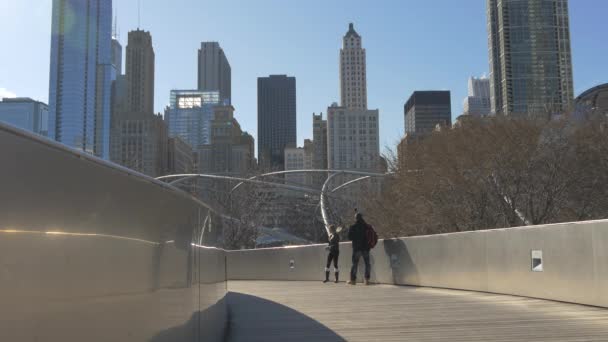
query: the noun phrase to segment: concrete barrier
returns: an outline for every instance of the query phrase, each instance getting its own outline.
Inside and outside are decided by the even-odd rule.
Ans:
[[[19,130],[0,124],[0,341],[222,341],[227,321],[225,255],[222,249],[213,248],[221,231],[205,232],[200,246],[201,228],[208,210],[203,203],[158,181]]]
[[[435,287],[489,292],[608,307],[608,220],[594,221],[436,235],[385,240],[381,240],[371,254],[372,266],[372,281],[390,284]],[[227,252],[228,280],[248,279],[275,280],[309,280],[320,281],[324,276],[326,252],[323,245]],[[351,263],[350,259],[352,251],[349,243],[342,243],[339,261],[342,279],[347,280]],[[542,252],[542,272],[533,271],[532,252]],[[359,280],[363,271],[360,265]]]

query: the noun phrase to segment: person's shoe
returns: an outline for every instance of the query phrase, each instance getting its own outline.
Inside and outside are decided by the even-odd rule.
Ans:
[[[330,280],[326,279],[322,282],[325,283],[326,283]]]
[[[370,285],[370,283],[369,279],[364,279],[364,284],[367,285],[365,286]]]
[[[356,285],[356,281],[351,280],[346,283],[349,285]]]

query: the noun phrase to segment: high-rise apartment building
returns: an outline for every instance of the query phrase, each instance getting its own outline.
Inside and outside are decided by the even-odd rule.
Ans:
[[[261,166],[266,169],[282,169],[284,166],[284,148],[290,146],[296,146],[296,81],[295,77],[289,77],[285,75],[271,75],[268,77],[262,77],[258,78],[258,159]]]
[[[406,134],[418,135],[431,133],[438,125],[445,126],[451,126],[451,103],[449,91],[415,91],[404,105],[405,129]]]
[[[126,48],[126,76],[128,85],[126,102],[127,108],[126,110],[133,113],[139,113],[143,116],[154,113],[154,71],[155,55],[152,44],[152,38],[149,32],[137,29],[128,33],[128,44]]]
[[[343,45],[340,51],[340,82],[341,106],[351,109],[367,109],[366,65],[366,52],[362,45],[362,38],[354,29],[354,24],[350,22],[348,31],[343,38]]]
[[[328,165],[327,158],[327,120],[323,120],[323,115],[321,112],[318,116],[313,112],[313,169],[327,169]]]
[[[568,0],[487,0],[487,22],[489,39],[491,99],[493,113],[501,113],[506,115],[541,114],[559,113],[572,105],[574,96],[568,10]]]
[[[112,64],[112,0],[53,0],[49,95],[49,137],[71,147],[91,153],[108,160],[110,151],[111,82],[115,70]]]
[[[229,63],[223,50],[220,46],[218,42],[203,42],[198,52],[198,90],[206,92],[218,91],[220,96],[220,102],[223,104],[231,104],[231,68]]]
[[[463,106],[464,111],[463,115],[484,116],[491,113],[490,86],[490,80],[484,77],[478,78],[470,77],[468,83],[468,96],[465,98]]]
[[[178,90],[171,90],[170,95],[170,104],[165,111],[165,120],[168,124],[169,134],[172,137],[179,137],[191,146],[195,151],[199,146],[211,143],[211,125],[214,115],[214,108],[220,105],[220,95],[218,91]]]
[[[0,121],[22,129],[27,130],[40,135],[47,136],[48,134],[48,106],[44,103],[27,98],[5,98],[0,100]]]
[[[334,105],[327,109],[328,135],[328,169],[377,171],[379,166],[380,149],[379,148],[379,110],[351,109]]]

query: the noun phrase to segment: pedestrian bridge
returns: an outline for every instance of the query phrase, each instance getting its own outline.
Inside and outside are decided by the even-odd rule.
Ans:
[[[601,341],[608,337],[608,221],[595,221],[385,240],[371,252],[373,286],[322,283],[326,253],[323,245],[238,251],[221,250],[221,219],[204,203],[164,183],[6,126],[0,126],[0,341]],[[348,274],[351,250],[348,243],[342,243],[340,258],[342,279]]]

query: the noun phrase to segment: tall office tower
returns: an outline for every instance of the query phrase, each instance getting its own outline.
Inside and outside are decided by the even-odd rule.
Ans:
[[[491,96],[492,112],[507,115],[541,113],[559,113],[572,105],[574,96],[568,11],[568,0],[487,0],[487,21],[489,41]]]
[[[328,108],[327,114],[328,132],[328,163],[329,169],[352,170],[377,171],[379,167],[379,159],[380,155],[379,142],[379,110],[353,109],[349,109],[345,107],[340,107],[335,104]]]
[[[0,122],[9,124],[16,127],[41,135],[46,136],[48,135],[48,106],[44,103],[27,98],[5,98],[0,100]]]
[[[284,148],[290,146],[296,147],[296,81],[295,77],[288,77],[285,75],[271,75],[268,77],[262,77],[258,78],[258,159],[261,166],[266,170],[273,169],[283,169],[284,165]]]
[[[211,125],[214,115],[214,108],[220,104],[220,95],[218,91],[213,91],[207,92],[195,90],[171,90],[170,95],[170,104],[165,111],[165,117],[171,137],[179,137],[187,143],[196,151],[200,145],[211,144]]]
[[[198,52],[198,90],[207,92],[212,91],[219,91],[220,97],[221,104],[231,104],[231,68],[223,50],[217,42],[203,42]]]
[[[343,38],[343,45],[340,51],[340,80],[341,106],[351,109],[367,109],[366,63],[366,51],[362,47],[362,38],[354,29],[354,24],[350,22],[348,31]]]
[[[490,94],[490,80],[484,77],[480,78],[476,78],[470,77],[468,84],[468,95],[463,104],[464,110],[463,115],[484,116],[491,113]]]
[[[317,115],[313,113],[313,169],[327,169],[328,165],[327,158],[327,120],[323,120],[323,114],[321,113]]]
[[[152,44],[152,38],[149,32],[143,31],[139,29],[128,33],[128,43],[126,49],[126,64],[127,92],[127,111],[134,113],[140,113],[142,116],[154,114],[154,70],[155,56]]]
[[[122,165],[153,177],[165,174],[167,170],[168,144],[167,127],[161,116],[154,114],[154,52],[152,46],[152,39],[150,33],[138,29],[128,33],[128,44],[126,48],[126,60],[125,75],[118,77],[114,84],[112,127],[111,143],[112,149],[111,160]],[[113,62],[118,65],[118,59]]]
[[[74,148],[108,159],[110,151],[111,81],[113,71],[111,49],[112,17],[112,0],[53,0],[49,95],[49,137]]]
[[[449,91],[415,91],[404,105],[405,131],[407,135],[423,135],[432,132],[439,125],[447,126],[451,125],[451,103]]]

